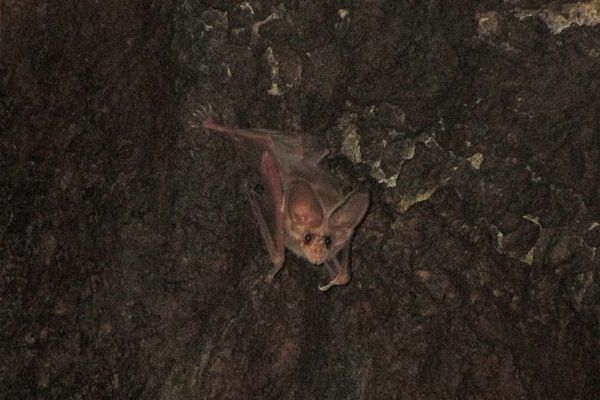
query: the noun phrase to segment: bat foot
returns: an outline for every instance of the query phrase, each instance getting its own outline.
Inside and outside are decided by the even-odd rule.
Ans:
[[[330,289],[331,287],[339,285],[345,285],[349,282],[350,278],[350,276],[346,274],[341,274],[336,277],[336,278],[332,280],[327,284],[323,286],[319,286],[319,291],[324,292]]]
[[[190,127],[196,129],[205,128],[209,125],[214,125],[216,121],[215,120],[216,115],[210,103],[208,105],[204,105],[193,111],[191,121],[189,124]]]
[[[272,261],[275,266],[267,275],[265,279],[266,282],[272,284],[276,276],[282,268],[284,260],[283,257],[273,257]]]
[[[264,280],[266,284],[272,284],[274,283],[275,275],[277,274],[273,274],[271,272],[269,275],[268,273]]]

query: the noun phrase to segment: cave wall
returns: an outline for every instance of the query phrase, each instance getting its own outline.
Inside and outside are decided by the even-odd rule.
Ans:
[[[600,2],[488,1],[425,2],[382,0],[340,1],[184,1],[170,2],[6,2],[0,6],[0,188],[0,398],[290,399],[321,398],[592,399],[600,392],[598,248],[600,244]],[[353,243],[351,283],[320,294],[317,285],[327,279],[323,270],[289,254],[284,268],[272,284],[264,281],[270,264],[243,191],[251,173],[232,144],[193,127],[192,111],[209,105],[228,126],[267,128],[320,136],[328,143],[333,174],[372,190],[372,206]]]

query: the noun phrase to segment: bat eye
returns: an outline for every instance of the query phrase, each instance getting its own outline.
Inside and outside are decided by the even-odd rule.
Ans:
[[[325,237],[324,241],[326,248],[330,248],[332,243],[332,239],[328,236],[326,237]]]
[[[308,244],[309,243],[312,241],[313,237],[313,235],[309,233],[307,234],[306,234],[304,238],[304,242]]]

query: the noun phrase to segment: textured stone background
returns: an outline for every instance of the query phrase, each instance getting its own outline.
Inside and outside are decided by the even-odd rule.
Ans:
[[[355,1],[158,1],[48,2],[28,0],[0,3],[0,399],[160,398],[165,399],[596,399],[600,390],[600,256],[600,2],[359,0]],[[292,256],[272,286],[263,282],[270,265],[241,188],[248,173],[230,143],[188,127],[191,110],[210,103],[228,125],[303,131],[328,138],[335,174],[372,188],[373,205],[354,242],[352,282],[322,295],[316,286],[325,279],[324,272]]]

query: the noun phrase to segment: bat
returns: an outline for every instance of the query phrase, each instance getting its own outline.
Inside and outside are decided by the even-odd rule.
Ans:
[[[262,183],[253,189],[245,184],[252,212],[274,267],[266,279],[272,281],[285,262],[285,248],[314,264],[327,266],[330,282],[318,288],[323,292],[336,285],[346,285],[350,279],[349,265],[350,247],[355,230],[367,213],[370,201],[370,192],[356,190],[344,196],[342,186],[328,170],[326,160],[329,152],[316,137],[305,135],[295,135],[272,130],[231,128],[218,124],[212,116],[203,109],[194,113],[202,128],[225,136],[236,144],[243,158],[254,168],[259,171]]]

